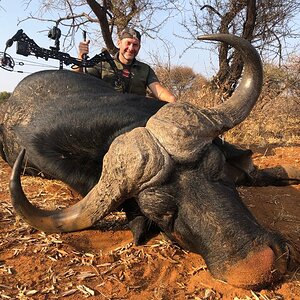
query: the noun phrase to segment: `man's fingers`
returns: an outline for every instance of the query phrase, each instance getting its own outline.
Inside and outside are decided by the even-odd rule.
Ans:
[[[88,54],[89,52],[89,46],[90,40],[86,41],[83,41],[79,43],[79,50],[80,54]]]

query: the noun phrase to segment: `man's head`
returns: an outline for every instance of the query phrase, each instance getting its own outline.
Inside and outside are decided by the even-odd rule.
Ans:
[[[118,43],[119,49],[119,60],[124,64],[131,64],[133,60],[137,55],[140,49],[141,38],[141,34],[136,30],[132,28],[126,28],[120,33]]]

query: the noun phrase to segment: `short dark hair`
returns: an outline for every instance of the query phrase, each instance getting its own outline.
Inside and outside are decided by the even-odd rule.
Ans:
[[[123,29],[119,36],[120,41],[121,40],[125,38],[135,38],[139,40],[140,42],[141,40],[141,34],[136,30],[132,28],[127,27]]]

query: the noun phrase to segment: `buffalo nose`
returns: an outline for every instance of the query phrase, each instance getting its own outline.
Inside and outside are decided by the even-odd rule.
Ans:
[[[286,260],[283,258],[276,258],[274,251],[269,247],[267,246],[255,252],[250,252],[247,257],[239,261],[232,266],[228,268],[225,274],[224,279],[230,284],[238,287],[250,289],[259,289],[279,279],[284,274],[286,267]]]

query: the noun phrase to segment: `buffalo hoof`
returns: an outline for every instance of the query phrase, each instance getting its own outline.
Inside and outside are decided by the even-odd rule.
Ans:
[[[225,281],[232,285],[242,288],[257,290],[261,289],[281,279],[282,275],[286,272],[287,262],[287,255],[283,254],[279,259],[271,248],[266,246],[262,249],[256,252],[249,253],[247,257],[232,266],[228,267],[224,277],[222,276]]]

